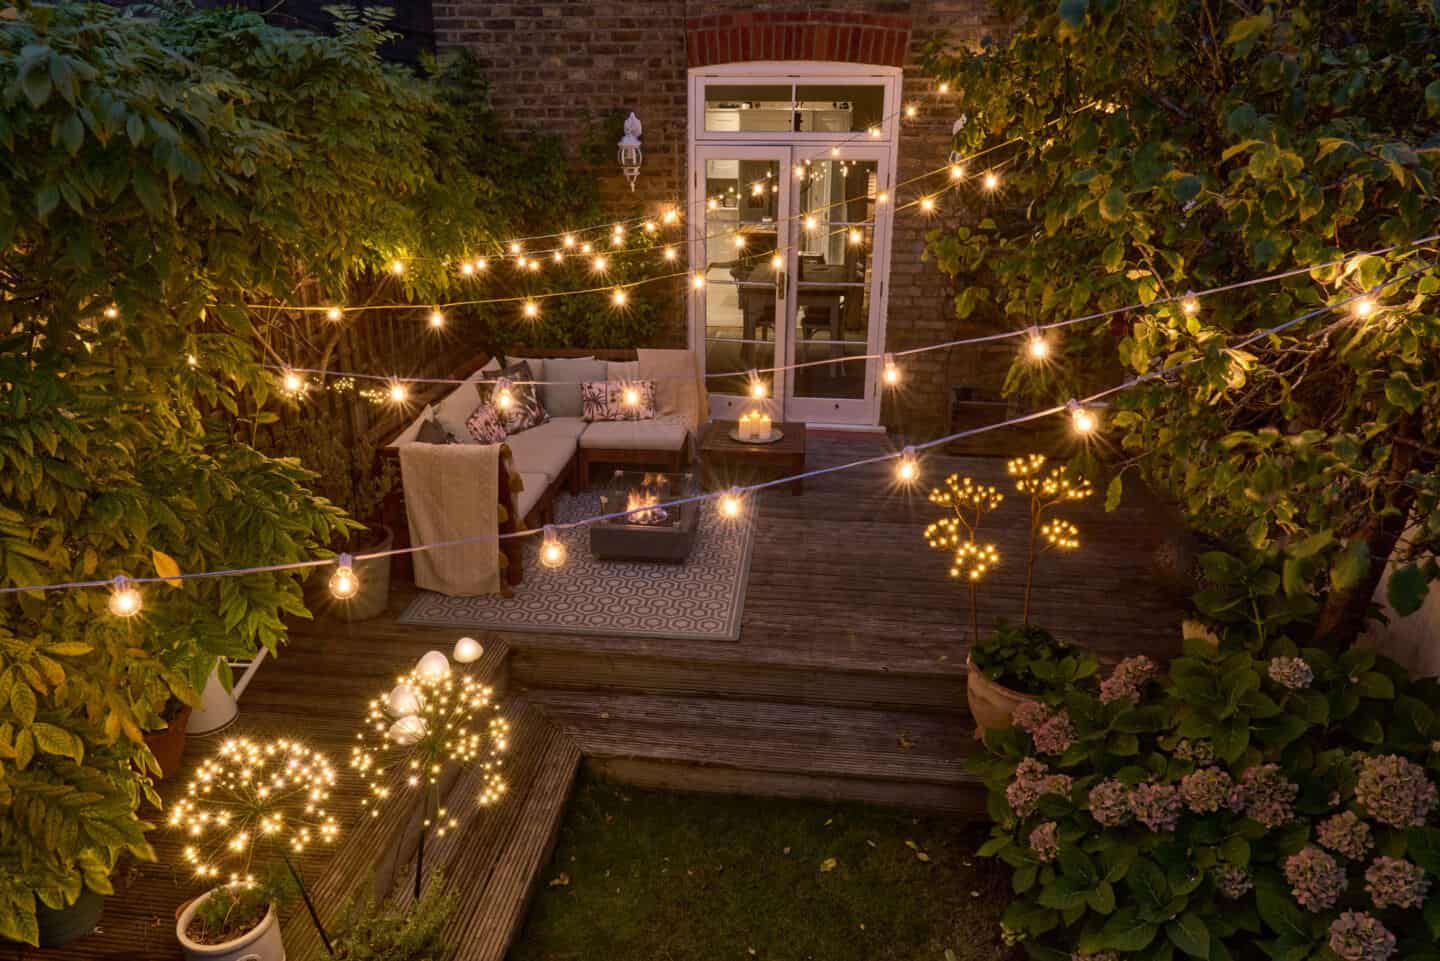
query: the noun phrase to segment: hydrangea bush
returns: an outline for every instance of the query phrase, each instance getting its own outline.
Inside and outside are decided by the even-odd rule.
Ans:
[[[1260,646],[1192,640],[1165,673],[1145,657],[1125,660],[1096,686],[1057,693],[1017,714],[1015,727],[987,734],[988,753],[973,763],[986,778],[994,830],[981,851],[1011,865],[1016,898],[1003,918],[1006,939],[1041,961],[1173,961],[1182,957],[1282,961],[1440,961],[1440,816],[1440,688],[1433,680],[1411,681],[1397,664],[1357,648],[1338,656],[1281,640]]]

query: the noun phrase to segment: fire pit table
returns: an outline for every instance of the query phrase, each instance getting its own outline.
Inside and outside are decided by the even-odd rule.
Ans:
[[[675,507],[656,507],[652,505],[689,496],[694,491],[692,474],[616,470],[601,498],[601,510],[604,515],[626,510],[637,511],[627,516],[599,522],[589,526],[591,554],[598,559],[607,560],[682,563],[687,559],[694,545],[699,517],[699,503],[688,503]]]

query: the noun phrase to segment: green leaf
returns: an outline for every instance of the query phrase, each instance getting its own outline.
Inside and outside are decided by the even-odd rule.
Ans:
[[[1292,557],[1302,559],[1309,558],[1330,545],[1335,538],[1332,530],[1321,530],[1288,547],[1287,554]]]
[[[1407,832],[1407,857],[1430,875],[1440,877],[1440,828],[1422,826],[1410,828]],[[1431,900],[1440,903],[1440,898],[1433,898]]]
[[[20,71],[20,85],[23,92],[33,107],[37,108],[44,104],[52,90],[52,83],[46,63],[38,59],[30,59],[23,64]]]
[[[1123,494],[1123,474],[1118,474],[1111,479],[1107,487],[1104,508],[1107,513],[1112,512],[1119,507]]]
[[[42,751],[49,754],[68,757],[79,763],[83,761],[84,751],[83,743],[77,736],[57,726],[42,722],[34,725],[32,729],[37,747]]]
[[[1102,217],[1108,222],[1114,223],[1120,221],[1124,216],[1128,208],[1128,203],[1125,193],[1117,187],[1111,187],[1101,198],[1099,204],[1099,210]]]
[[[1099,947],[1119,951],[1140,951],[1150,944],[1158,931],[1158,925],[1141,920],[1137,908],[1127,906],[1120,909],[1111,915],[1101,930],[1099,940]]]
[[[1423,402],[1424,397],[1420,390],[1413,385],[1407,375],[1402,372],[1396,372],[1385,381],[1385,397],[1393,404],[1403,409],[1408,413],[1414,413]]]
[[[1060,18],[1072,27],[1077,27],[1082,25],[1089,8],[1089,0],[1060,0],[1057,11]]]
[[[1361,697],[1373,699],[1392,700],[1395,696],[1395,690],[1393,682],[1387,675],[1372,671],[1360,675],[1355,682],[1356,691]]]
[[[1199,194],[1203,185],[1199,177],[1192,175],[1185,175],[1174,181],[1171,185],[1171,192],[1181,203],[1187,203],[1195,199]]]
[[[1183,952],[1197,958],[1208,959],[1210,951],[1210,933],[1206,924],[1193,912],[1187,911],[1166,926],[1166,933],[1170,941]]]
[[[60,126],[59,134],[61,143],[72,156],[78,153],[84,141],[84,123],[78,113],[72,113]]]
[[[1425,100],[1428,113],[1432,116],[1440,113],[1440,80],[1436,80],[1429,83],[1425,89]]]
[[[17,683],[11,693],[10,698],[11,709],[22,726],[27,727],[33,724],[37,708],[36,698],[32,689],[26,683]]]
[[[1409,615],[1420,609],[1428,592],[1429,583],[1423,571],[1415,564],[1411,563],[1395,569],[1390,574],[1387,586],[1387,600],[1397,613],[1403,616]]]
[[[1233,46],[1256,40],[1271,24],[1272,18],[1268,11],[1261,14],[1240,19],[1232,24],[1226,39],[1226,44]]]
[[[1353,538],[1336,557],[1330,573],[1331,584],[1337,590],[1343,590],[1355,586],[1368,573],[1371,561],[1368,542],[1363,538]]]
[[[1298,940],[1308,940],[1309,934],[1307,922],[1304,914],[1278,882],[1257,884],[1256,891],[1257,909],[1262,919],[1269,928],[1281,937],[1288,937]]]

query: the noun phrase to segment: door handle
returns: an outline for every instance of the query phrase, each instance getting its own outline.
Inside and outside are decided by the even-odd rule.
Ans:
[[[786,283],[787,279],[787,274],[784,270],[776,271],[776,283],[777,297],[782,300],[786,299],[787,293]]]

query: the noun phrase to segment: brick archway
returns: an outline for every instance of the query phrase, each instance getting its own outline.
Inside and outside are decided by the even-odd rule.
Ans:
[[[687,20],[687,49],[690,68],[720,64],[759,61],[823,61],[903,67],[910,35],[910,18],[904,16],[826,11],[783,12],[777,11],[745,11],[704,15]]]

